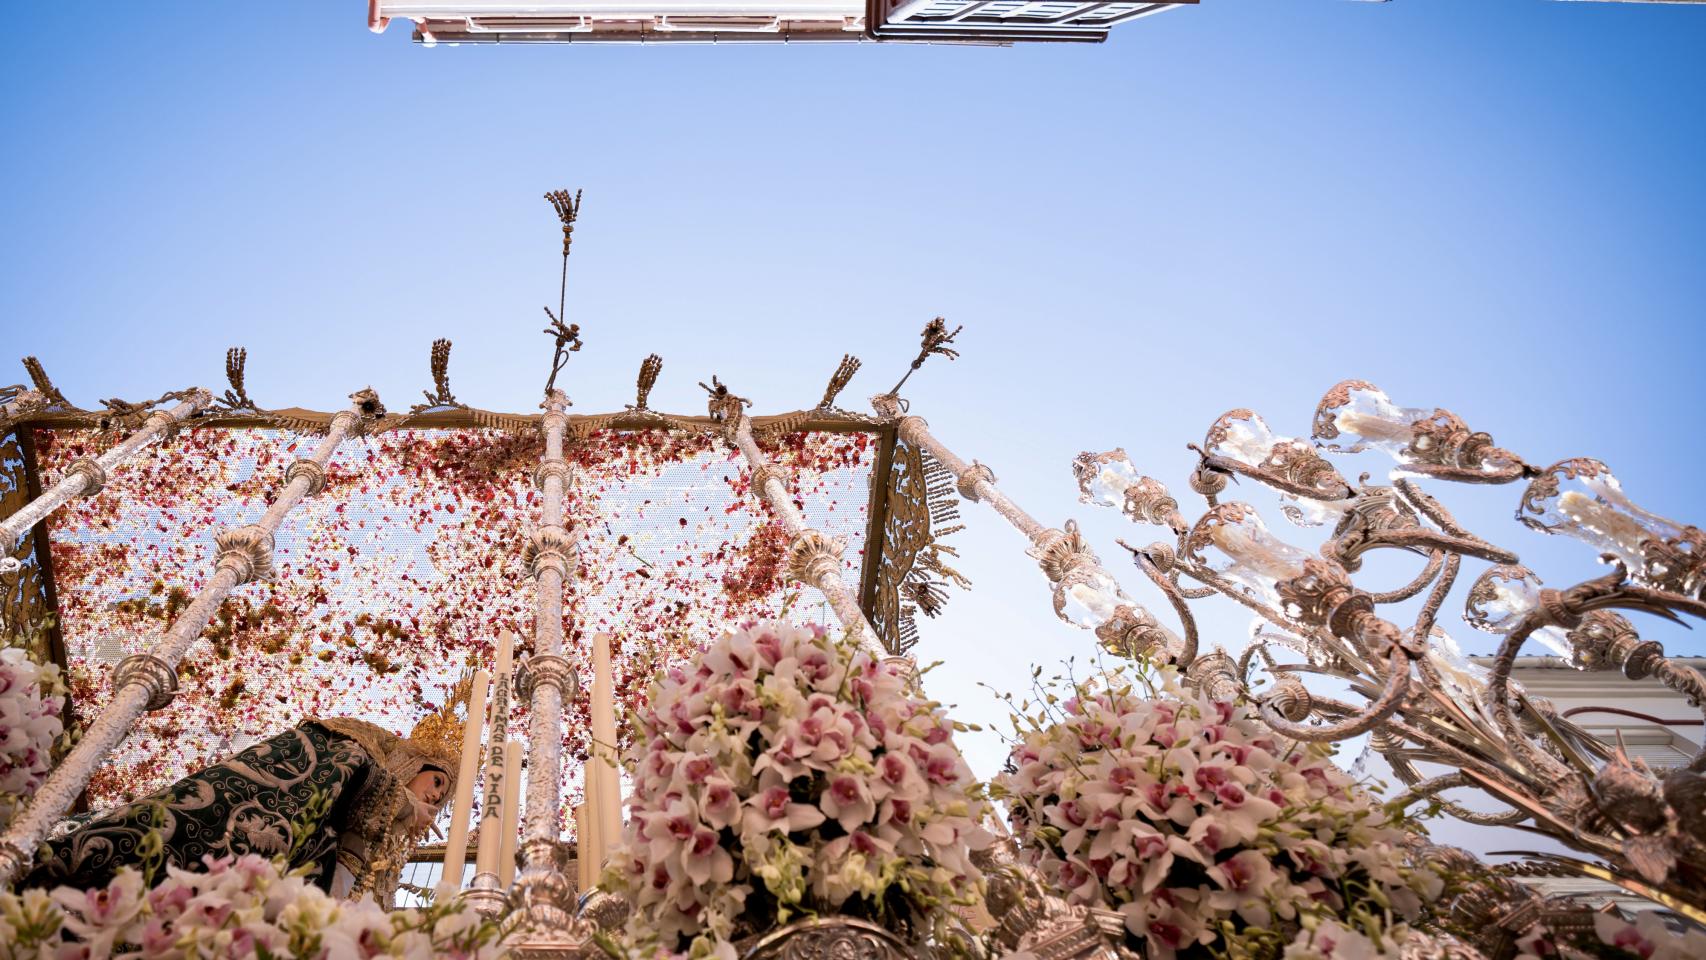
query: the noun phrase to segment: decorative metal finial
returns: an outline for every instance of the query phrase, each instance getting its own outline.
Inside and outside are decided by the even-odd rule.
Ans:
[[[38,358],[34,356],[25,356],[22,361],[37,391],[47,398],[52,406],[70,408],[73,407],[62,393],[55,387]]]
[[[837,395],[843,390],[862,365],[862,361],[850,354],[845,354],[831,377],[817,409],[824,410],[831,408]]]
[[[359,407],[361,417],[366,420],[373,421],[384,417],[387,412],[377,393],[372,387],[368,386],[349,395],[350,399]]]
[[[569,353],[580,351],[583,344],[579,336],[579,324],[564,325],[560,319],[552,314],[548,307],[544,309],[552,323],[542,332],[554,338],[554,354],[552,371],[545,386],[545,395],[550,395],[555,388],[555,380],[567,362]]]
[[[954,341],[958,334],[963,330],[963,326],[956,326],[951,332],[947,330],[944,318],[939,316],[926,323],[921,335],[921,349],[906,373],[889,393],[890,396],[898,395],[900,389],[914,372],[918,370],[931,355],[943,355],[951,361],[959,356],[959,351],[946,346]]]
[[[662,361],[660,356],[654,353],[647,356],[642,362],[637,379],[636,403],[626,408],[637,412],[647,411],[649,394],[662,370]]]
[[[581,200],[581,191],[577,190],[572,199],[566,189],[559,190],[547,192],[544,196],[552,205],[562,225],[563,233],[563,256],[567,257],[571,250],[573,228],[578,216]]]
[[[566,271],[572,244],[572,232],[580,210],[581,192],[577,190],[572,199],[566,190],[549,191],[543,196],[550,202],[562,225],[563,235],[562,268],[558,311],[553,313],[548,306],[544,308],[551,324],[544,332],[556,339],[552,371],[545,388],[545,393],[548,397],[554,389],[557,376],[566,364],[570,352],[578,351],[582,347],[578,324],[565,324],[563,318],[566,312]]]
[[[709,395],[708,408],[711,418],[724,422],[732,422],[737,419],[743,407],[750,407],[751,401],[736,395],[714,375],[710,386],[700,380],[699,384]]]
[[[430,367],[435,387],[433,392],[422,391],[426,402],[411,408],[411,414],[439,407],[453,407],[465,409],[466,405],[458,401],[450,390],[448,380],[448,364],[453,343],[447,338],[434,339],[431,349]]]
[[[258,410],[257,406],[247,394],[245,384],[246,349],[241,347],[228,348],[226,359],[226,373],[230,388],[225,391],[222,401],[227,408],[234,410]]]

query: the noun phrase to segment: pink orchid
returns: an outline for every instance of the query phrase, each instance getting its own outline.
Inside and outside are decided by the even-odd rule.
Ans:
[[[744,817],[743,832],[762,833],[777,830],[787,834],[814,828],[826,820],[824,813],[816,807],[808,804],[793,802],[786,787],[773,787],[763,792],[749,801]]]
[[[733,784],[728,780],[720,776],[710,776],[704,783],[700,801],[700,812],[706,823],[715,828],[720,829],[731,826],[739,822],[741,818],[741,805]]]
[[[827,816],[837,820],[845,831],[851,832],[855,827],[871,821],[875,815],[875,803],[866,784],[859,777],[843,774],[832,778],[819,803]]]
[[[728,851],[719,845],[717,832],[701,828],[695,832],[688,845],[684,858],[684,868],[689,879],[696,884],[729,882],[733,875],[733,861]]]

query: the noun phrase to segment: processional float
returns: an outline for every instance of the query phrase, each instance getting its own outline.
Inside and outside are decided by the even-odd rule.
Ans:
[[[539,518],[521,553],[533,586],[533,643],[518,663],[505,633],[493,669],[469,677],[469,728],[492,708],[478,859],[467,901],[492,914],[513,905],[529,930],[517,949],[543,956],[577,956],[622,910],[607,897],[576,901],[597,868],[591,857],[570,877],[561,838],[564,703],[577,696],[586,657],[565,645],[565,596],[582,530],[566,520],[565,499],[575,481],[566,449],[601,429],[712,433],[742,457],[750,489],[786,535],[782,566],[790,580],[816,589],[851,642],[911,667],[912,614],[939,611],[946,583],[964,584],[937,538],[956,529],[949,491],[988,505],[1026,538],[1062,620],[1092,631],[1107,652],[1169,664],[1214,697],[1250,701],[1272,729],[1296,742],[1336,742],[1366,733],[1409,787],[1404,803],[1472,787],[1504,807],[1490,814],[1441,798],[1445,811],[1473,823],[1524,824],[1596,859],[1535,855],[1492,872],[1458,904],[1493,956],[1539,919],[1581,915],[1508,881],[1540,874],[1606,879],[1696,921],[1706,921],[1706,754],[1661,778],[1523,694],[1509,679],[1514,656],[1531,636],[1551,642],[1586,669],[1621,669],[1631,680],[1651,676],[1698,705],[1706,698],[1706,682],[1611,610],[1706,616],[1706,535],[1635,506],[1599,461],[1573,458],[1539,470],[1444,410],[1399,408],[1371,384],[1349,380],[1330,391],[1315,413],[1314,440],[1328,453],[1387,450],[1401,465],[1393,486],[1350,485],[1312,444],[1274,434],[1257,414],[1235,409],[1211,425],[1189,483],[1209,507],[1192,523],[1160,482],[1140,474],[1121,451],[1082,455],[1074,465],[1083,502],[1115,507],[1135,522],[1170,528],[1177,540],[1130,550],[1134,563],[1179,618],[1170,629],[1125,592],[1072,523],[1047,528],[1003,494],[990,467],[951,451],[900,396],[907,378],[931,356],[953,357],[956,334],[939,318],[926,325],[919,353],[898,385],[872,398],[874,417],[834,407],[860,362],[846,356],[814,411],[755,422],[746,399],[712,376],[706,417],[669,416],[646,406],[662,362],[655,354],[642,363],[636,401],[625,413],[572,418],[557,378],[581,344],[578,325],[565,323],[567,265],[580,197],[548,194],[563,228],[563,286],[548,328],[556,352],[538,418],[474,411],[448,391],[448,341],[433,344],[434,391],[406,414],[388,414],[370,389],[352,394],[350,407],[328,418],[256,407],[243,388],[243,351],[228,354],[225,398],[194,388],[141,405],[107,400],[104,414],[74,409],[31,358],[32,387],[8,390],[2,426],[26,437],[31,424],[77,424],[127,434],[98,457],[80,459],[0,523],[5,548],[13,548],[72,499],[91,495],[140,451],[183,428],[240,421],[324,434],[311,454],[293,460],[262,517],[219,533],[213,575],[146,649],[116,663],[112,696],[0,841],[0,883],[11,882],[142,714],[171,704],[183,658],[231,590],[274,573],[274,535],[299,502],[326,489],[328,463],[344,440],[412,426],[467,422],[538,435],[543,451],[533,473]],[[891,488],[869,520],[904,557],[848,586],[842,542],[809,524],[764,443],[813,421],[881,431],[876,484]],[[1417,480],[1528,484],[1517,516],[1529,527],[1588,540],[1614,562],[1613,573],[1562,591],[1543,588],[1512,553],[1463,529]],[[994,935],[1004,949],[1060,957],[1118,956],[1107,911],[1069,907],[1020,871],[995,878],[990,900],[1005,904]],[[579,833],[609,839],[618,821],[608,635],[594,634],[593,750]],[[1464,660],[1435,622],[1466,558],[1495,563],[1469,590],[1466,621],[1504,637],[1490,670]],[[1237,660],[1220,648],[1203,653],[1189,602],[1221,593],[1267,622]],[[1267,529],[1252,506],[1218,499],[1234,476],[1252,480],[1280,495],[1287,516],[1302,525],[1331,525],[1332,536],[1317,553],[1295,548]],[[1394,590],[1368,591],[1350,582],[1364,554],[1384,548],[1424,558],[1415,580]],[[504,736],[512,690],[527,707],[526,795],[513,876],[519,755]],[[466,812],[482,751],[477,733],[464,742],[457,809]],[[469,823],[452,820],[445,880],[458,887]],[[1381,617],[1378,608],[1427,594],[1410,628]],[[1308,688],[1304,677],[1334,678],[1358,703]],[[1428,777],[1419,764],[1454,768]],[[1010,846],[993,855],[1011,867]]]
[[[511,668],[512,638],[501,637],[496,664],[467,678],[468,731],[461,755],[457,810],[470,808],[476,768],[486,770],[474,881],[463,896],[483,910],[495,913],[512,901],[544,938],[534,946],[571,948],[585,941],[586,925],[577,919],[576,890],[596,878],[597,863],[582,863],[577,877],[568,877],[559,835],[563,700],[576,694],[579,663],[564,655],[564,596],[579,533],[565,524],[564,499],[574,477],[564,454],[566,442],[603,427],[712,432],[739,453],[750,474],[750,490],[774,516],[787,538],[782,565],[790,579],[821,590],[830,612],[860,645],[899,657],[914,640],[911,611],[940,609],[940,589],[930,572],[964,580],[940,562],[927,516],[922,461],[905,470],[912,501],[893,511],[907,531],[907,561],[881,585],[871,568],[857,590],[844,580],[843,542],[809,525],[763,445],[792,429],[827,420],[871,431],[885,423],[834,408],[834,400],[860,365],[845,356],[814,411],[756,421],[745,413],[746,402],[713,377],[706,417],[674,417],[649,410],[646,397],[662,366],[655,355],[642,364],[637,401],[626,414],[584,417],[571,432],[567,395],[555,385],[570,355],[581,348],[578,325],[564,323],[567,265],[580,198],[561,191],[548,195],[563,227],[563,280],[557,312],[546,309],[556,352],[540,418],[484,414],[457,401],[448,384],[449,341],[436,341],[431,352],[435,390],[406,414],[389,414],[370,388],[352,394],[352,407],[324,420],[303,410],[264,410],[249,398],[244,382],[247,352],[233,348],[226,357],[230,388],[220,400],[200,387],[141,404],[110,400],[101,414],[84,412],[65,399],[33,357],[26,361],[34,386],[8,389],[1,426],[25,438],[37,423],[126,434],[98,457],[79,458],[59,480],[0,521],[9,548],[35,530],[41,555],[51,514],[76,498],[93,496],[136,455],[182,428],[240,424],[324,434],[313,453],[290,462],[283,483],[259,520],[218,534],[213,576],[145,650],[123,659],[112,672],[113,695],[0,839],[0,884],[17,879],[48,832],[65,815],[144,712],[167,710],[178,690],[178,671],[186,653],[234,589],[276,575],[273,536],[298,503],[325,490],[330,459],[345,440],[412,426],[458,423],[463,412],[479,424],[537,430],[544,448],[532,479],[539,493],[539,522],[521,552],[534,584],[534,634],[531,652]],[[609,679],[609,636],[597,634],[594,643],[593,763],[589,765],[588,803],[576,814],[582,833],[613,839],[619,820]],[[519,754],[502,738],[511,695],[519,695],[529,714],[525,808],[517,876],[502,827],[514,818]],[[454,887],[468,849],[468,822],[453,816],[443,875]],[[860,604],[880,592],[888,600],[881,638]],[[928,334],[921,358],[942,349],[940,331]],[[489,707],[491,743],[483,744],[478,733]],[[889,430],[880,457],[893,458],[894,437]],[[8,556],[4,570],[17,575],[25,563]],[[951,506],[934,506],[938,521],[952,518]],[[914,572],[911,557],[925,555]]]

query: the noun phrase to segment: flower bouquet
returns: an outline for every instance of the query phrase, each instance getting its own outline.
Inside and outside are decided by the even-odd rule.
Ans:
[[[1046,884],[1072,903],[1115,909],[1124,916],[1128,947],[1153,960],[1208,957],[1271,958],[1346,957],[1394,952],[1426,905],[1445,885],[1437,872],[1408,864],[1405,825],[1371,800],[1318,746],[1283,743],[1241,705],[1185,694],[1166,671],[1157,678],[1142,669],[1130,676],[1115,671],[1093,684],[1074,683],[1067,697],[1045,688],[1038,713],[1018,712],[1008,770],[992,781],[991,793],[1006,802],[1025,859],[1039,870]]]
[[[1696,925],[1678,920],[1668,924],[1658,911],[1645,911],[1629,919],[1617,913],[1595,912],[1592,933],[1563,934],[1539,924],[1517,941],[1517,960],[1695,960],[1706,955],[1706,931]]]
[[[837,642],[818,628],[765,621],[718,638],[690,667],[674,669],[653,685],[638,724],[643,738],[628,756],[634,787],[622,840],[612,855],[602,885],[632,900],[627,938],[641,949],[733,958],[737,946],[804,917],[839,915],[865,920],[914,941],[927,939],[951,953],[969,948],[951,908],[978,902],[981,876],[968,855],[992,839],[978,824],[987,808],[979,785],[951,741],[955,727],[940,706],[909,691],[909,669]]]
[[[166,867],[166,878],[149,889],[143,870],[123,868],[106,887],[84,891],[66,887],[0,893],[0,958],[58,958],[62,960],[191,960],[197,958],[276,960],[365,960],[375,957],[493,960],[501,955],[499,923],[483,920],[472,908],[455,903],[416,910],[385,911],[371,901],[350,902],[333,898],[297,873],[282,873],[274,862],[253,854],[205,860],[205,873]]]
[[[53,664],[37,664],[22,648],[7,646],[0,649],[0,830],[9,823],[23,799],[34,794],[51,769],[53,744],[63,731],[64,688],[58,667]]]

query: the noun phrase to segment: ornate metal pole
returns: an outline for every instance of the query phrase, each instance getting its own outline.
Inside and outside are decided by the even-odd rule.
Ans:
[[[843,543],[809,527],[795,506],[786,486],[753,437],[750,422],[743,411],[744,401],[717,384],[709,404],[712,416],[721,420],[723,438],[740,449],[753,473],[752,489],[768,503],[792,538],[788,549],[787,568],[790,577],[819,589],[825,596],[842,627],[857,637],[859,643],[878,657],[886,653],[854,595],[843,579],[841,558],[845,547]]]
[[[127,735],[141,712],[165,708],[177,694],[177,666],[233,588],[273,575],[272,556],[275,533],[285,516],[304,498],[319,492],[325,487],[325,467],[340,443],[383,409],[371,389],[353,394],[354,405],[332,417],[329,432],[312,455],[292,462],[285,473],[286,483],[274,502],[256,523],[216,534],[217,558],[213,577],[147,653],[132,654],[115,666],[113,697],[92,722],[71,752],[62,760],[0,840],[0,888],[10,885],[33,859],[34,853],[112,749]],[[177,409],[194,409],[188,400]]]
[[[1157,648],[1181,663],[1190,661],[1195,653],[1138,604],[1120,592],[1117,582],[1106,572],[1093,552],[1083,542],[1074,523],[1068,521],[1066,530],[1044,527],[997,488],[992,470],[977,461],[966,463],[932,434],[923,418],[907,414],[898,395],[892,392],[872,397],[873,407],[881,418],[896,421],[900,439],[929,453],[954,475],[959,496],[969,501],[987,503],[1032,543],[1031,553],[1055,589],[1055,610],[1062,618],[1093,630],[1101,643],[1111,649],[1134,652]]]
[[[148,416],[143,427],[96,458],[82,457],[73,462],[57,483],[0,523],[0,553],[10,552],[34,525],[76,497],[95,495],[105,486],[110,471],[129,459],[164,433],[176,427],[196,412],[212,403],[212,394],[198,387],[191,395],[167,411],[156,410]]]
[[[527,922],[542,935],[569,931],[575,908],[575,889],[558,860],[563,701],[575,692],[576,674],[562,654],[564,643],[563,590],[576,538],[563,525],[563,502],[570,471],[563,456],[568,400],[562,390],[548,389],[541,426],[546,450],[533,478],[543,494],[542,524],[533,534],[523,551],[536,583],[535,651],[521,665],[516,684],[530,706],[524,838],[522,842],[524,868],[515,885],[514,902],[526,910]]]

